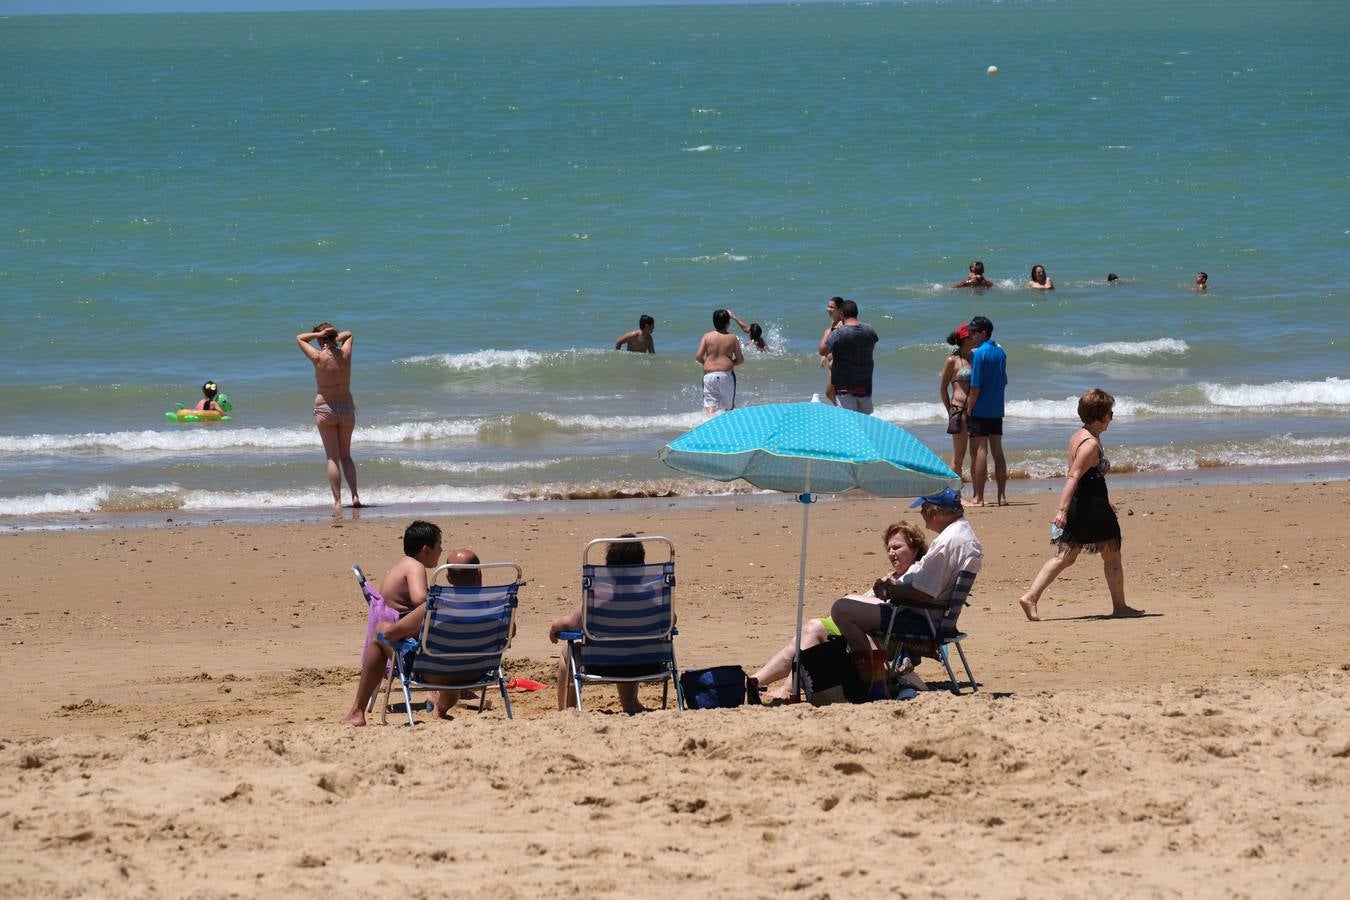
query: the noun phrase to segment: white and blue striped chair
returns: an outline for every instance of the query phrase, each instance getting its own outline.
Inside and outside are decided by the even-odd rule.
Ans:
[[[513,623],[522,571],[516,563],[489,563],[476,565],[458,564],[442,565],[433,571],[420,636],[390,643],[380,633],[376,640],[394,651],[394,667],[387,684],[381,721],[386,723],[393,683],[397,677],[401,685],[409,725],[415,724],[411,692],[417,690],[428,691],[482,689],[478,712],[487,706],[487,689],[495,685],[500,691],[508,720],[512,714],[502,659],[513,635]],[[507,584],[469,587],[435,583],[437,576],[450,570],[476,570],[511,569],[515,577]],[[451,678],[454,684],[428,682],[428,677]]]
[[[912,628],[901,631],[892,629],[880,634],[882,647],[888,647],[892,641],[898,642],[898,647],[888,660],[888,672],[893,675],[901,666],[906,656],[914,656],[916,652],[935,658],[945,667],[953,694],[961,692],[948,656],[947,646],[955,645],[974,693],[978,691],[978,686],[961,644],[968,636],[956,628],[961,611],[969,604],[968,598],[977,574],[969,571],[960,571],[957,576],[952,592],[946,601],[936,601],[931,604],[906,601],[900,604],[901,608],[922,612],[928,623],[928,628]],[[893,626],[896,619],[894,615],[889,622]]]
[[[677,633],[671,593],[675,583],[673,542],[661,535],[623,538],[598,538],[587,543],[582,554],[582,630],[562,632],[559,636],[571,657],[571,669],[578,710],[582,709],[583,684],[663,682],[662,707],[667,707],[670,684],[674,682],[678,709],[684,710],[684,700],[679,681],[673,640]],[[631,542],[664,544],[669,554],[666,562],[619,565],[591,564],[588,555],[595,546]]]

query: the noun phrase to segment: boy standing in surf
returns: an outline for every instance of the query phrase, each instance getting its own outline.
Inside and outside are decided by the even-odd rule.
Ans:
[[[705,411],[710,414],[733,409],[735,404],[736,382],[734,368],[743,361],[740,343],[736,337],[728,332],[730,313],[725,309],[716,309],[713,314],[714,330],[706,333],[701,339],[695,358],[703,367],[703,392]]]

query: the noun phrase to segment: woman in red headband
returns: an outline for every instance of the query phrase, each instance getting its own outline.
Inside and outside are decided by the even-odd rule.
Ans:
[[[969,326],[963,323],[947,337],[947,342],[955,347],[945,361],[941,374],[940,391],[944,412],[948,419],[947,433],[952,436],[953,452],[952,470],[961,475],[969,440],[963,411],[970,386],[971,372],[971,355],[974,344]]]

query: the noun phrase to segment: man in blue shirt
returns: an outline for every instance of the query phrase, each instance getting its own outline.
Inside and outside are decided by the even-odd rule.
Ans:
[[[979,342],[973,350],[971,366],[971,386],[966,399],[967,427],[971,446],[973,481],[973,505],[984,506],[984,490],[988,475],[988,456],[993,453],[998,506],[1006,505],[1007,467],[1002,445],[1005,389],[1007,384],[1005,351],[992,338],[993,324],[987,317],[976,316],[968,323],[969,330]]]

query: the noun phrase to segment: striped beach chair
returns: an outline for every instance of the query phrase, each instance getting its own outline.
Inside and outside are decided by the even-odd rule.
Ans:
[[[411,694],[413,690],[427,691],[481,689],[480,714],[487,704],[487,689],[493,686],[499,688],[508,720],[512,715],[502,657],[510,644],[522,572],[516,563],[488,563],[476,565],[458,564],[442,565],[433,571],[420,636],[390,643],[381,632],[375,639],[394,652],[394,669],[387,682],[381,721],[386,722],[394,679],[400,681],[409,725],[415,724]],[[487,586],[436,584],[437,577],[451,570],[510,570],[514,575],[509,583]],[[429,682],[428,678],[448,679],[454,683]]]
[[[955,645],[974,693],[978,691],[978,686],[960,642],[968,637],[956,627],[963,607],[969,605],[968,598],[977,574],[969,571],[960,571],[951,594],[945,602],[936,601],[931,604],[908,602],[900,604],[903,608],[924,613],[928,627],[902,631],[890,630],[878,634],[882,639],[880,646],[887,647],[894,641],[898,643],[898,647],[888,660],[888,682],[892,682],[907,657],[928,656],[941,662],[948,674],[952,693],[961,694],[955,674],[948,657],[948,645]],[[890,625],[894,625],[896,617],[891,617]]]
[[[674,683],[678,709],[685,709],[674,648],[675,626],[672,593],[675,584],[673,543],[662,535],[625,538],[598,538],[587,543],[582,554],[582,630],[559,634],[571,656],[571,667],[578,708],[582,710],[582,690],[584,684],[663,682],[662,707],[667,707],[670,684]],[[664,562],[618,565],[592,564],[589,559],[593,547],[630,542],[664,545],[669,556]]]

